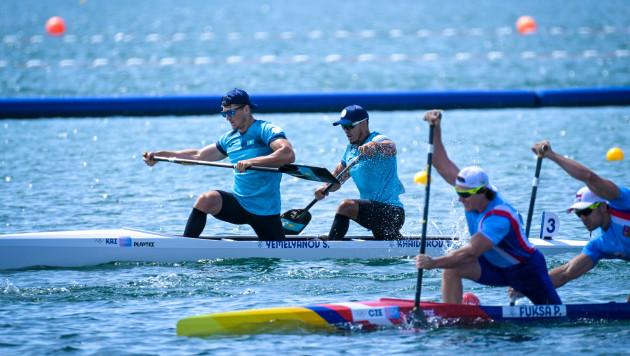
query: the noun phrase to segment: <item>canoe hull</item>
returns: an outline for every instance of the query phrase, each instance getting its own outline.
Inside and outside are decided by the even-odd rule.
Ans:
[[[419,252],[420,241],[416,236],[406,240],[384,241],[376,241],[368,237],[357,236],[341,241],[324,241],[314,236],[301,236],[283,241],[258,241],[255,236],[217,236],[197,239],[124,228],[126,229],[75,231],[6,235],[0,236],[0,269],[14,269],[38,266],[65,267],[77,267],[90,266],[114,262],[142,262],[175,263],[190,261],[245,258],[272,258],[302,260],[349,258],[368,259],[413,256]],[[569,241],[532,239],[545,255],[579,252],[585,241]],[[458,246],[458,239],[447,237],[428,237],[426,253],[433,256],[440,256]]]
[[[269,332],[278,332],[278,326],[289,325],[300,325],[305,328],[315,328],[322,331],[361,330],[371,330],[394,327],[411,328],[406,322],[413,309],[414,300],[384,298],[377,301],[371,301],[312,305],[303,307],[277,308],[238,311],[197,316],[181,319],[177,325],[177,334],[181,336],[203,336],[227,334],[247,334]],[[630,320],[630,303],[583,304],[561,305],[483,306],[441,303],[422,302],[420,307],[432,325],[486,324],[496,322],[559,322],[577,320]]]

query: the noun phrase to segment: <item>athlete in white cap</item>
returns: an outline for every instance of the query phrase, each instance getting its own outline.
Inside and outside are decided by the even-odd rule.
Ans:
[[[454,186],[460,202],[464,205],[469,232],[471,237],[467,245],[452,252],[447,255],[436,258],[421,254],[416,257],[417,268],[425,269],[442,268],[442,295],[444,303],[462,303],[463,293],[462,279],[469,279],[481,284],[493,286],[510,286],[527,297],[535,304],[561,304],[561,301],[549,277],[544,256],[530,243],[525,234],[521,218],[516,210],[504,200],[495,187],[491,185],[487,174],[480,167],[467,167],[460,170],[449,158],[442,142],[440,125],[442,114],[439,110],[425,112],[424,119],[431,125],[435,125],[433,165],[441,176],[450,184]]]

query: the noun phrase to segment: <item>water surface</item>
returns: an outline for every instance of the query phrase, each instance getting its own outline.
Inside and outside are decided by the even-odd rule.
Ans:
[[[255,93],[342,90],[465,89],[476,88],[562,88],[628,85],[628,5],[626,1],[535,2],[374,2],[241,1],[237,4],[194,1],[138,3],[90,0],[86,1],[7,1],[0,3],[0,13],[9,14],[0,24],[0,95],[7,97],[179,94],[223,93],[237,85]],[[186,262],[180,264],[118,263],[82,268],[37,268],[0,272],[0,353],[16,355],[193,354],[367,354],[379,353],[482,354],[625,354],[630,346],[627,323],[582,323],[567,325],[501,325],[479,328],[448,328],[419,333],[402,330],[332,334],[305,332],[193,339],[174,336],[176,322],[183,317],[241,309],[414,296],[416,273],[410,259],[301,261],[254,259]],[[142,151],[199,147],[212,143],[229,128],[219,114],[213,116],[14,120],[0,120],[0,230],[1,234],[128,227],[181,234],[196,196],[210,189],[229,189],[232,179],[229,169],[161,164],[149,169],[141,160]],[[624,107],[446,111],[443,126],[448,155],[461,167],[477,163],[486,169],[492,181],[522,214],[527,213],[536,159],[529,149],[534,142],[549,138],[554,149],[589,166],[599,174],[628,187],[629,160],[610,162],[605,159],[607,149],[617,146],[629,153],[630,110]],[[398,146],[399,174],[408,192],[401,196],[407,212],[404,234],[420,234],[425,187],[413,184],[413,175],[426,166],[428,132],[420,111],[370,112],[370,127],[390,137]],[[296,149],[297,162],[334,168],[347,142],[340,129],[332,126],[336,113],[254,115],[281,125]],[[532,231],[537,231],[543,209],[560,215],[560,238],[587,240],[588,234],[576,217],[563,213],[581,185],[548,160],[543,162]],[[630,281],[627,262],[604,261],[586,275],[559,290],[562,300],[572,303],[626,301]],[[467,237],[463,212],[451,188],[437,175],[431,188],[429,233]],[[359,196],[351,182],[310,209],[314,217],[304,233],[315,234],[328,231],[339,201]],[[283,211],[307,206],[319,184],[284,176],[281,186]],[[477,294],[484,304],[508,304],[505,290],[466,283],[465,290]],[[439,271],[428,271],[423,279],[422,300],[441,301]],[[512,30],[518,15],[532,14],[539,22],[539,34],[521,37]],[[56,14],[67,19],[67,36],[48,38],[42,28],[46,19]],[[205,234],[252,234],[252,230],[209,219]],[[549,268],[567,262],[572,256],[548,258]],[[357,224],[351,224],[350,234],[366,233]]]

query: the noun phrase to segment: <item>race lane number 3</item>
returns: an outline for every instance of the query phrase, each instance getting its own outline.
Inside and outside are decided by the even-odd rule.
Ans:
[[[550,239],[558,233],[560,223],[558,217],[555,213],[543,211],[542,215],[540,237],[542,239]]]

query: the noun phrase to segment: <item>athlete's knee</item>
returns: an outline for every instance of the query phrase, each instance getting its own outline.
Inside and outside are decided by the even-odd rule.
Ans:
[[[442,278],[445,280],[461,279],[464,277],[463,276],[460,270],[456,268],[445,268],[443,269],[442,270]]]
[[[357,202],[355,200],[349,199],[344,199],[340,204],[337,210],[337,214],[339,214],[347,216],[351,218],[352,219],[356,219],[358,215],[359,210],[359,206]]]
[[[217,191],[210,191],[202,194],[198,197],[194,206],[197,209],[210,214],[214,215],[218,214],[221,209],[222,205],[222,199],[220,193]]]

